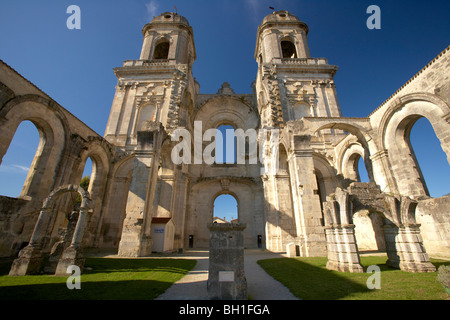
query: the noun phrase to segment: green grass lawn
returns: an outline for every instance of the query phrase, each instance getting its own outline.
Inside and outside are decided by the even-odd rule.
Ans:
[[[50,275],[40,275],[13,277],[8,276],[10,262],[0,264],[0,300],[13,299],[58,299],[111,300],[131,300],[154,299],[165,291],[175,282],[180,279],[195,266],[196,260],[180,259],[129,259],[87,258],[85,266],[93,269],[84,272],[81,276],[81,290],[74,289],[70,290],[66,286],[67,277],[57,277]]]
[[[442,286],[437,280],[438,273],[408,273],[389,267],[385,265],[387,258],[382,256],[362,256],[361,261],[365,271],[369,265],[379,265],[381,272],[381,289],[371,290],[367,288],[367,280],[374,273],[348,273],[326,270],[327,258],[286,258],[262,260],[258,262],[271,276],[285,285],[298,298],[306,300],[337,300],[341,299],[350,300],[444,300],[447,296]],[[430,260],[437,268],[442,264],[449,265],[450,261],[436,260]]]

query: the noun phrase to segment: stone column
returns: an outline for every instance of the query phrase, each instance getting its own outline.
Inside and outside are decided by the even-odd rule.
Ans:
[[[186,209],[187,201],[187,197],[188,187],[189,181],[187,176],[181,170],[177,170],[176,178],[175,191],[178,196],[174,198],[173,212],[172,217],[175,225],[174,242],[174,249],[183,250],[184,248],[184,241],[183,243],[185,228]]]
[[[345,272],[361,273],[364,272],[361,264],[354,231],[355,226],[352,224],[346,224],[348,225],[332,226],[326,227],[325,231],[326,231],[327,244],[328,254],[327,269]]]
[[[61,236],[60,241],[56,242],[51,249],[50,254],[47,265],[43,268],[45,273],[54,274],[60,259],[64,251],[69,245],[74,233],[77,221],[79,216],[79,212],[75,210],[68,216],[68,224],[66,229]]]
[[[409,272],[433,272],[437,269],[431,263],[423,245],[423,240],[420,233],[420,224],[417,224],[415,219],[416,213],[417,201],[405,196],[398,198],[385,195],[384,199],[389,205],[389,210],[388,217],[390,222],[384,226],[384,232],[386,240],[386,248],[388,256],[387,264],[393,267]]]
[[[263,175],[263,182],[264,194],[266,203],[265,208],[266,212],[265,213],[266,219],[265,223],[266,243],[266,249],[273,252],[282,252],[284,248],[282,247],[280,231],[280,228],[278,220],[278,213],[276,209],[277,204],[276,202],[277,200],[275,196],[274,177],[273,175]]]
[[[88,210],[87,208],[80,208],[80,212],[78,218],[71,244],[71,246],[76,248],[80,248],[83,238],[86,222],[86,218]]]
[[[400,264],[400,258],[397,251],[396,244],[396,239],[399,232],[399,228],[395,225],[391,223],[383,225],[383,230],[385,238],[386,247],[386,251],[388,258],[386,264],[390,266],[395,268],[399,268]]]
[[[81,246],[86,225],[86,217],[88,213],[88,209],[85,207],[81,207],[70,246],[65,249],[60,259],[56,268],[55,275],[67,275],[67,268],[71,265],[75,265],[79,267],[81,272],[83,269],[85,260],[83,256],[82,246]]]
[[[244,263],[244,256],[243,231],[246,227],[246,224],[222,223],[212,223],[207,225],[210,231],[209,266],[209,275],[207,285],[208,297],[213,300],[247,300],[247,284],[245,276]]]
[[[326,213],[325,220],[327,225],[325,229],[327,243],[328,259],[326,267],[331,270],[359,273],[363,272],[363,268],[361,264],[355,235],[355,226],[351,222],[352,213],[349,198],[349,193],[337,187],[335,195],[336,200],[332,200],[329,196],[327,201],[324,205],[324,210]]]
[[[151,169],[153,157],[149,154],[136,154],[133,167],[132,179],[130,185],[126,207],[126,216],[123,223],[122,235],[119,245],[118,256],[138,257],[141,256],[142,246],[143,227],[144,217],[146,213],[148,181]]]
[[[386,248],[388,256],[387,264],[392,267],[401,269],[402,271],[411,272],[432,272],[436,271],[435,266],[430,262],[429,257],[423,246],[423,241],[420,232],[420,224],[412,224],[407,226],[398,227],[394,225],[385,225],[384,230],[386,241]]]
[[[21,276],[26,275],[35,274],[39,273],[42,263],[42,253],[40,247],[35,247],[28,245],[20,251],[18,257],[14,260],[9,273],[9,276]]]

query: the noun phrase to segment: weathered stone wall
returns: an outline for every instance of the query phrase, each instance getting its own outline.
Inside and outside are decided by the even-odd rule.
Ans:
[[[433,256],[450,258],[450,194],[439,198],[428,199],[419,201],[416,211],[416,218],[418,223],[421,224],[420,230],[422,235],[424,245],[428,253]]]
[[[31,234],[34,225],[33,220],[29,221],[23,216],[19,216],[18,213],[29,201],[27,200],[0,196],[0,239],[3,239],[0,243],[0,257],[3,257],[17,254],[21,246],[24,246],[20,241],[21,239],[24,244],[30,240],[20,235],[25,234]]]
[[[209,179],[193,183],[188,195],[188,205],[186,215],[186,221],[184,247],[187,248],[190,234],[194,236],[194,247],[199,248],[209,248],[209,231],[207,227],[207,223],[212,223],[213,219],[214,201],[216,197],[222,194],[230,194],[235,197],[238,203],[238,216],[240,223],[244,223],[248,226],[243,232],[243,241],[245,248],[257,248],[258,242],[258,235],[265,235],[264,205],[265,206],[262,187],[250,179],[229,177],[225,179]]]
[[[29,120],[36,126],[40,135],[40,142],[20,196],[14,201],[2,196],[1,201],[0,220],[9,221],[1,226],[0,232],[14,235],[14,237],[0,237],[0,256],[6,256],[15,255],[22,243],[29,241],[32,231],[44,199],[54,190],[58,187],[65,184],[79,184],[87,158],[91,158],[94,164],[95,171],[92,177],[89,191],[92,196],[93,213],[89,216],[89,223],[84,242],[87,246],[92,246],[97,242],[103,213],[102,209],[105,190],[114,152],[114,147],[108,143],[99,135],[6,64],[0,60],[0,95],[2,104],[0,106],[0,160],[6,154],[17,128],[22,121]],[[69,197],[65,197],[57,202],[50,218],[50,225],[46,238],[44,250],[49,251],[54,241],[58,239],[60,228],[64,228],[67,224],[66,214],[72,210],[73,204]]]

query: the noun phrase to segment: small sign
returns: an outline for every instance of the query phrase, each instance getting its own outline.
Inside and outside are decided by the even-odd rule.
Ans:
[[[164,233],[164,228],[155,228],[154,231],[156,233]]]
[[[234,271],[219,271],[219,282],[234,282]]]

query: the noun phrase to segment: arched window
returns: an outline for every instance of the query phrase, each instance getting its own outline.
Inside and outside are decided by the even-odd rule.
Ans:
[[[89,192],[91,192],[92,187],[95,174],[95,164],[91,157],[88,157],[86,160],[83,173],[80,182],[80,186],[85,190]],[[74,205],[80,205],[82,200],[81,196],[80,194],[76,194],[76,199]]]
[[[229,223],[238,221],[238,204],[236,199],[234,196],[227,194],[222,194],[217,197],[214,202],[213,221],[220,223]]]
[[[342,156],[342,173],[346,179],[351,179],[349,180],[367,183],[373,181],[374,181],[372,167],[371,159],[367,156],[368,152],[360,143],[351,143],[344,152]]]
[[[359,181],[362,182],[366,182],[366,183],[370,182],[370,180],[366,167],[364,160],[361,156],[359,156],[358,165],[358,171]]]
[[[163,40],[163,41],[157,44],[154,51],[153,58],[154,59],[168,59],[169,49],[170,45],[168,40]]]
[[[218,133],[216,137],[216,141],[215,158],[217,164],[232,164],[236,163],[236,138],[234,133],[235,129],[230,125],[220,125],[217,129],[220,134]]]
[[[423,179],[423,183],[431,197],[440,197],[450,193],[450,187],[448,181],[450,181],[450,168],[440,142],[430,122],[426,118],[422,117],[415,122],[411,130],[409,138],[411,147],[411,153],[420,167],[420,172]]]
[[[297,58],[297,55],[295,46],[293,42],[289,40],[282,40],[281,43],[282,57],[285,58]]]
[[[12,197],[17,197],[22,196],[23,190],[25,186],[30,181],[33,171],[29,169],[35,166],[40,155],[40,151],[43,147],[44,141],[40,141],[40,135],[37,129],[33,123],[29,121],[23,121],[18,127],[7,151],[1,162],[0,169],[0,195]]]
[[[87,191],[89,191],[89,188],[92,183],[95,173],[95,165],[91,158],[89,157],[86,161],[85,167],[82,175],[82,187]],[[83,179],[88,176],[89,182],[87,186],[84,184],[85,182]]]

